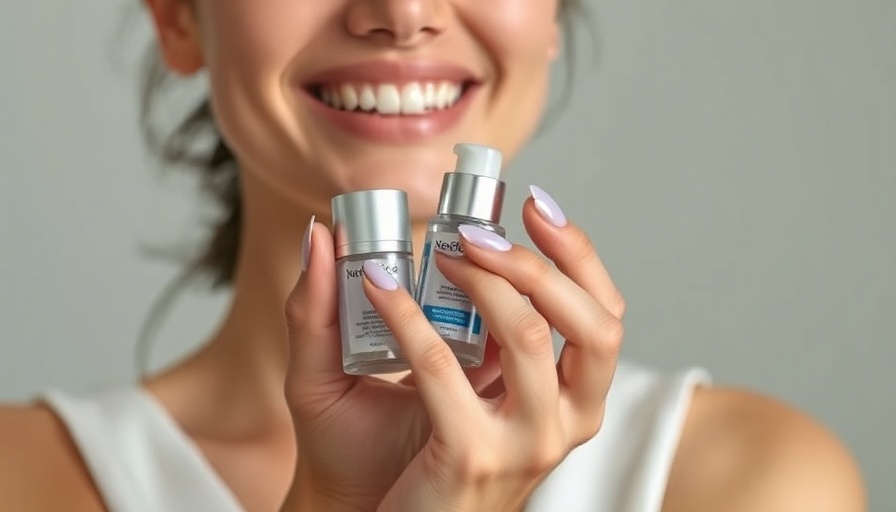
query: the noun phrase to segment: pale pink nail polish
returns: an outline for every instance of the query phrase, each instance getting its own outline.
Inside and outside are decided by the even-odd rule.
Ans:
[[[312,216],[303,236],[302,257],[303,271],[308,269],[310,259],[312,239],[313,227],[315,223],[316,216],[312,215]]]
[[[362,266],[364,273],[368,280],[378,288],[388,291],[394,291],[398,289],[399,285],[398,281],[385,269],[381,265],[376,262],[368,260],[364,262]]]
[[[512,247],[512,244],[504,238],[495,233],[473,225],[466,224],[458,227],[458,230],[463,238],[472,245],[485,249],[503,252],[509,251]]]
[[[535,185],[530,185],[530,192],[537,210],[547,221],[556,227],[564,227],[569,223],[563,211],[554,199],[545,191],[541,188]]]

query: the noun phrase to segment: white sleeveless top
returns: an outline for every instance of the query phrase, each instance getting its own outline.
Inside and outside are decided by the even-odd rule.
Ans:
[[[88,468],[109,510],[115,512],[241,512],[242,507],[196,446],[154,398],[141,387],[134,384],[83,397],[74,397],[58,391],[46,391],[41,397],[66,425]],[[533,494],[527,507],[527,512],[657,512],[661,509],[668,476],[695,386],[709,383],[708,373],[696,368],[668,375],[621,363],[607,399],[605,421],[599,434],[570,453]]]

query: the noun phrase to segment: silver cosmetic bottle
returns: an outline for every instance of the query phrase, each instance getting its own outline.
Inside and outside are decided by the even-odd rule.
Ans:
[[[344,194],[333,198],[331,202],[337,273],[339,312],[344,371],[349,374],[360,375],[390,373],[409,369],[391,332],[365,295],[363,288],[363,263],[369,260],[376,262],[389,272],[409,293],[413,293],[414,273],[412,241],[406,192],[398,190],[371,190]]]
[[[499,224],[502,210],[505,185],[499,178],[503,156],[497,149],[473,144],[457,144],[453,150],[458,157],[455,171],[444,174],[437,215],[431,219],[428,225],[416,298],[424,313],[436,330],[451,348],[463,367],[481,366],[487,337],[487,330],[470,299],[458,288],[444,277],[437,267],[435,259],[436,253],[440,252],[457,257],[464,254],[458,227],[463,224],[472,224],[504,236],[505,231]]]

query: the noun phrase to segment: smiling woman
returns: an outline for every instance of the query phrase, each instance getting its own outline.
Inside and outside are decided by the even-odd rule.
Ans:
[[[489,330],[482,365],[466,371],[405,288],[371,259],[362,263],[363,292],[391,332],[412,373],[359,377],[343,372],[330,198],[361,190],[398,189],[407,193],[413,243],[418,255],[457,141],[492,146],[512,160],[542,120],[553,64],[573,2],[557,0],[193,0],[147,0],[164,65],[150,72],[144,118],[149,120],[155,90],[172,73],[187,76],[206,71],[209,96],[169,139],[155,137],[166,161],[194,163],[218,194],[226,212],[206,253],[190,267],[233,287],[232,307],[201,351],[144,380],[85,397],[51,391],[36,405],[0,410],[0,508],[15,510],[94,510],[547,511],[862,510],[862,484],[850,455],[830,433],[807,417],[771,399],[711,385],[707,372],[694,367],[666,374],[618,362],[626,304],[588,237],[545,190],[534,185],[520,215],[535,250],[469,223],[459,226],[463,256],[436,255],[437,270],[473,301]],[[211,129],[217,143],[207,156],[193,137],[207,135]],[[566,342],[555,360],[551,333],[558,332]],[[54,481],[58,492],[46,493],[46,481]]]

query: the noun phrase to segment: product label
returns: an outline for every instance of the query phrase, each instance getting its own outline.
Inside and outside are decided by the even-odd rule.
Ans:
[[[350,260],[345,258],[337,263],[337,277],[339,284],[339,310],[343,355],[353,355],[361,353],[388,351],[398,354],[397,344],[391,332],[365,295],[363,288],[363,264],[365,259]],[[387,254],[377,259],[371,259],[384,268],[407,290],[411,293],[414,272],[412,260],[408,256]]]
[[[458,234],[446,232],[429,232],[425,245],[421,273],[420,285],[417,291],[417,300],[426,316],[436,330],[444,338],[474,344],[485,344],[486,333],[475,307],[465,293],[444,277],[439,270],[434,259],[436,254],[440,252],[456,257],[463,256],[463,248]]]

